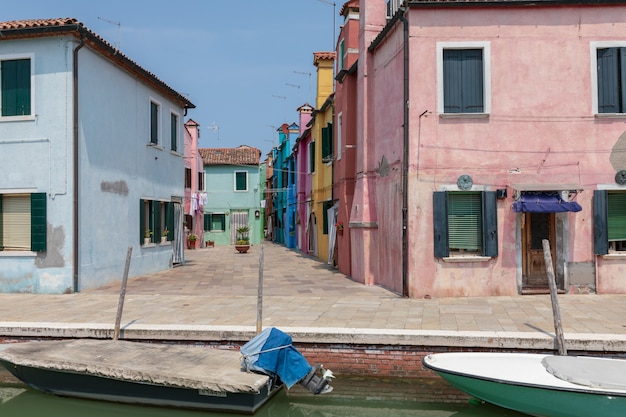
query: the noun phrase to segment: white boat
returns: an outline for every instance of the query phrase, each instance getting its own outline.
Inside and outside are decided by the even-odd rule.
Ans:
[[[468,352],[429,354],[424,358],[423,363],[457,388],[481,400],[506,408],[541,417],[626,417],[626,360],[606,358],[541,354]]]

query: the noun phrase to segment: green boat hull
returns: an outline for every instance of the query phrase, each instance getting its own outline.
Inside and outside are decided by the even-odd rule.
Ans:
[[[600,393],[596,391],[589,391],[582,388],[576,391],[550,388],[549,387],[513,384],[502,381],[487,380],[478,378],[435,371],[442,377],[455,387],[481,400],[506,408],[541,417],[621,417],[626,416],[626,397],[608,392]]]

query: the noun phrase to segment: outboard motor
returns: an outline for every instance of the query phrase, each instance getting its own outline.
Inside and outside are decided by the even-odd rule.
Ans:
[[[315,395],[328,393],[332,392],[333,388],[328,384],[334,376],[332,371],[323,368],[322,364],[317,364],[316,366],[312,367],[308,374],[302,379],[299,383],[306,388]],[[321,376],[316,374],[320,371]]]

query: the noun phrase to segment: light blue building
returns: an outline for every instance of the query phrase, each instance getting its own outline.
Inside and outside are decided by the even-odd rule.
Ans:
[[[204,236],[204,242],[210,241],[217,245],[230,245],[236,243],[236,229],[247,225],[250,229],[249,236],[251,245],[260,244],[264,225],[261,209],[261,200],[264,196],[260,187],[260,164],[261,150],[243,145],[236,148],[199,148],[203,160],[205,175],[205,185],[207,200],[204,206],[205,231]]]
[[[0,23],[0,171],[0,292],[69,293],[91,288],[122,279],[128,248],[132,248],[129,277],[170,269],[173,263],[182,261],[182,204],[184,190],[183,125],[187,109],[195,107],[190,101],[131,60],[75,19],[50,19]]]

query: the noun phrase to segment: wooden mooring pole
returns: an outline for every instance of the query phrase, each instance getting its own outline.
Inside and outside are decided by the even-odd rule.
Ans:
[[[264,246],[263,244],[260,245],[259,266],[258,287],[257,308],[256,334],[261,333],[262,329],[262,316],[263,294],[263,280],[264,258]]]
[[[128,278],[129,268],[131,258],[132,250],[132,246],[129,246],[127,252],[125,267],[119,299],[115,325],[114,331],[113,340],[118,340],[120,332],[120,326],[123,308],[126,291],[126,287]]]
[[[554,270],[552,260],[549,241],[543,238],[542,242],[544,254],[544,258],[550,291],[553,313],[555,332],[558,351],[559,355],[567,355],[563,330],[562,327],[560,312],[557,295],[557,290]]]

